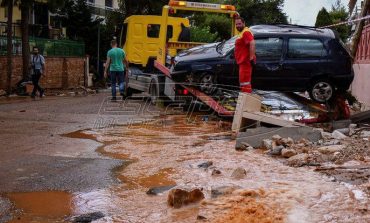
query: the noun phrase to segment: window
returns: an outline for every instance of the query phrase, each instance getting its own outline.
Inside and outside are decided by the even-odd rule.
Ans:
[[[112,8],[113,6],[113,1],[111,0],[105,0],[105,6],[108,7]]]
[[[283,39],[279,38],[261,38],[255,40],[256,46],[256,53],[257,59],[259,59],[280,60],[282,55],[283,41]]]
[[[311,39],[291,38],[293,39],[289,39],[288,52],[288,57],[291,58],[319,58],[326,55],[326,51],[321,41],[317,39]]]
[[[148,24],[147,29],[147,37],[152,38],[158,38],[159,36],[160,29],[160,25],[156,24]]]
[[[172,25],[168,25],[167,28],[167,38],[170,39],[173,37],[173,26]]]

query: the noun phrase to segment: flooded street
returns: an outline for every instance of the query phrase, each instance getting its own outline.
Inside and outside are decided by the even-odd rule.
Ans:
[[[278,161],[257,152],[239,152],[234,149],[235,141],[227,138],[230,133],[221,129],[218,121],[211,121],[205,122],[198,120],[188,123],[186,116],[165,116],[154,122],[129,126],[118,126],[108,129],[72,133],[68,136],[79,136],[88,138],[95,137],[98,142],[105,144],[97,150],[103,156],[124,160],[128,163],[113,171],[120,181],[119,185],[86,193],[74,193],[71,203],[74,215],[98,211],[104,212],[105,217],[96,222],[194,222],[202,216],[201,222],[241,222],[236,213],[250,216],[250,222],[367,222],[370,218],[369,207],[369,200],[366,194],[352,186],[343,183],[333,182],[328,178],[307,168],[297,168],[287,167]],[[206,196],[206,200],[197,205],[192,205],[177,209],[173,209],[167,206],[167,191],[154,197],[145,193],[152,187],[176,185],[182,188],[202,188]],[[211,199],[211,191],[221,187],[234,187],[238,189],[229,196]],[[243,179],[235,179],[231,176],[234,169],[239,167],[243,168],[248,172]],[[198,165],[207,161],[212,161],[213,165],[208,168],[199,168]],[[211,176],[214,169],[220,170],[221,174]]]
[[[235,141],[230,131],[230,122],[220,120],[212,116],[200,115],[189,116],[183,115],[163,115],[142,123],[111,126],[107,128],[80,128],[59,134],[58,139],[70,143],[65,157],[80,157],[88,157],[92,160],[107,163],[113,162],[109,173],[104,172],[97,163],[90,163],[96,167],[72,165],[67,168],[75,174],[96,175],[92,182],[99,182],[103,175],[113,177],[107,184],[97,184],[91,187],[83,186],[86,182],[81,177],[78,184],[73,178],[64,177],[62,181],[75,186],[63,188],[59,186],[54,190],[46,183],[46,189],[35,188],[31,190],[21,189],[1,193],[2,197],[11,204],[10,212],[13,217],[9,222],[80,222],[75,219],[87,213],[92,222],[156,223],[181,222],[231,222],[235,223],[244,222],[370,222],[370,203],[367,191],[362,188],[346,183],[336,181],[310,167],[295,168],[284,165],[282,161],[266,155],[259,150],[235,151]],[[198,188],[203,192],[205,199],[198,203],[187,205],[177,209],[168,206],[167,201],[170,188],[179,188],[190,190]],[[29,179],[34,184],[44,185],[42,172],[26,174],[27,168],[19,167],[16,171],[22,173],[15,182]],[[76,153],[88,145],[92,150],[88,153]],[[57,169],[66,167],[61,164],[55,163]],[[241,175],[235,175],[236,170],[243,170]],[[62,154],[62,147],[58,147],[58,154]],[[87,168],[95,173],[86,172]],[[66,163],[74,163],[67,159]],[[47,182],[50,177],[45,176]]]

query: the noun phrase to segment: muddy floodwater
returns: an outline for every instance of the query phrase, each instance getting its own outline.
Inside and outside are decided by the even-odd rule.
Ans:
[[[53,191],[49,192],[8,194],[7,198],[15,204],[16,218],[11,222],[59,222],[68,221],[69,217],[98,211],[104,213],[104,217],[94,222],[156,222],[263,222],[365,222],[370,222],[370,203],[367,193],[349,184],[334,181],[329,177],[313,171],[310,167],[294,168],[283,165],[280,161],[267,156],[257,151],[247,151],[239,152],[234,149],[235,143],[229,131],[230,123],[206,118],[201,116],[189,118],[183,115],[162,116],[155,121],[127,126],[117,126],[110,128],[69,133],[64,137],[91,139],[103,144],[96,150],[102,157],[124,160],[124,165],[113,170],[114,176],[119,179],[119,183],[106,188],[80,193],[72,193]],[[167,206],[167,190],[157,195],[150,195],[146,193],[150,188],[160,186],[175,186],[181,188],[190,189],[201,188],[207,199],[199,203],[176,209]],[[221,187],[237,188],[231,194],[211,199],[211,191]],[[246,177],[236,178],[231,176],[236,167],[246,169]],[[206,168],[197,166],[211,160],[213,164]],[[212,174],[216,169],[220,174]]]

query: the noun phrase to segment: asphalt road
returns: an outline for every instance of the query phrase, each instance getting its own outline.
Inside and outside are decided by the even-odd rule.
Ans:
[[[95,95],[68,97],[61,97],[53,96],[35,100],[17,97],[9,99],[0,98],[0,195],[12,192],[21,192],[59,190],[73,192],[87,191],[108,186],[117,182],[116,178],[112,174],[112,169],[123,164],[121,160],[110,159],[99,155],[95,150],[103,144],[91,139],[82,139],[67,137],[63,135],[80,130],[99,128],[109,128],[113,125],[130,123],[150,119],[159,114],[155,109],[142,100],[133,100],[111,103],[106,92]],[[10,206],[8,201],[0,197],[0,223],[5,218]]]

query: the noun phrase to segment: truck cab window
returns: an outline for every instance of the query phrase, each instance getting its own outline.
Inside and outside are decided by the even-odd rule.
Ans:
[[[148,24],[147,27],[147,37],[152,38],[158,38],[159,36],[160,29],[160,25],[156,24]]]

